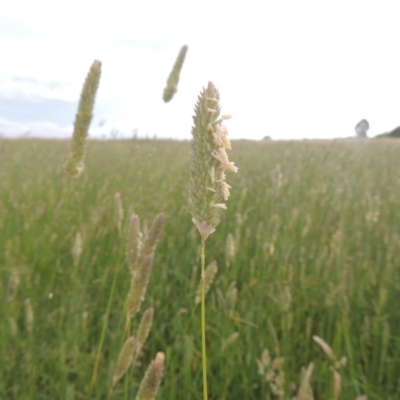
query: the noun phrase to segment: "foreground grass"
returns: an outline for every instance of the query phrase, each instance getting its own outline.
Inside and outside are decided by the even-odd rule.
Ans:
[[[398,298],[400,287],[400,175],[399,171],[400,143],[393,140],[342,141],[327,142],[235,142],[231,154],[241,173],[230,178],[232,193],[225,215],[207,250],[208,261],[217,260],[219,271],[207,296],[209,391],[212,399],[274,399],[269,381],[258,374],[256,361],[267,347],[272,357],[284,357],[285,391],[289,399],[291,382],[300,383],[300,369],[313,361],[315,365],[311,382],[315,399],[331,399],[333,394],[331,365],[324,354],[311,338],[313,334],[322,337],[338,356],[347,355],[348,363],[342,370],[342,399],[354,399],[362,393],[370,399],[399,399],[400,333]],[[62,163],[68,153],[69,143],[64,141],[2,140],[0,146],[0,352],[0,399],[86,399],[110,287],[115,276],[117,284],[96,385],[92,398],[106,399],[120,346],[124,337],[124,303],[129,286],[125,262],[125,231],[118,232],[114,198],[117,191],[121,194],[126,220],[133,211],[149,224],[157,213],[165,211],[167,218],[155,257],[152,275],[144,308],[152,304],[156,310],[153,327],[139,363],[116,387],[110,399],[132,398],[151,358],[160,350],[166,353],[166,372],[158,397],[162,399],[197,399],[201,397],[200,312],[193,303],[198,281],[198,234],[187,211],[187,200],[189,144],[184,142],[144,141],[89,142],[85,172],[77,182],[65,181]],[[78,231],[82,234],[83,250],[79,262],[74,264],[71,250]],[[235,284],[238,291],[236,304],[233,295],[226,295]],[[236,342],[230,345],[225,340],[236,332]]]

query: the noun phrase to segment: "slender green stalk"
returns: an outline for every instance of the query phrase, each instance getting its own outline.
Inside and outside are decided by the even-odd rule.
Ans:
[[[109,295],[107,306],[106,313],[104,317],[104,321],[102,329],[101,335],[96,354],[95,360],[95,364],[93,370],[92,376],[89,387],[88,395],[88,399],[92,398],[92,394],[97,377],[98,370],[101,354],[105,338],[107,328],[108,320],[110,314],[112,301],[115,288],[116,284],[117,270],[115,270],[112,284],[111,289]]]
[[[208,400],[207,379],[207,372],[206,349],[206,331],[205,308],[205,241],[202,237],[201,242],[201,321],[202,343],[202,361],[203,383],[203,396],[204,400]]]

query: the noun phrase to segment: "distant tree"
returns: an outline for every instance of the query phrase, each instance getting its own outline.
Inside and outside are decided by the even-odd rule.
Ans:
[[[378,138],[388,138],[386,137],[393,138],[400,138],[400,126],[396,128],[389,132],[381,134],[376,136]]]
[[[356,126],[355,125],[356,136],[362,138],[366,138],[367,136],[367,132],[369,128],[369,124],[367,120],[365,119],[364,119],[359,122],[358,122]]]

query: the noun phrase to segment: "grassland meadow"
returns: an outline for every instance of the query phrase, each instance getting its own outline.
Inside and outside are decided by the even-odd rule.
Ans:
[[[188,198],[193,162],[190,141],[132,139],[103,141],[85,139],[85,153],[76,155],[79,168],[67,163],[73,176],[67,178],[63,162],[73,148],[68,140],[0,139],[0,353],[0,399],[31,400],[64,399],[132,399],[155,399],[174,399],[202,399],[204,380],[202,373],[202,329],[206,335],[209,400],[293,400],[318,399],[396,400],[400,398],[400,229],[400,143],[394,139],[360,139],[285,141],[238,141],[223,142],[240,173],[228,175],[230,197],[227,206],[217,202],[218,227],[207,241],[203,279],[200,280],[203,226]],[[164,95],[169,101],[176,91],[180,74],[171,73]],[[205,297],[208,321],[203,327],[199,311]],[[235,167],[221,155],[213,157],[234,172]],[[187,48],[178,55],[177,66],[181,68]],[[228,187],[223,184],[220,198],[227,201]]]

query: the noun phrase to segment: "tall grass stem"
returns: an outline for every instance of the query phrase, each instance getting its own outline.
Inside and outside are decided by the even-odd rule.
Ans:
[[[207,370],[206,347],[206,331],[205,308],[205,240],[202,236],[201,243],[201,321],[202,343],[202,363],[203,385],[203,396],[204,400],[208,400],[207,375]]]

